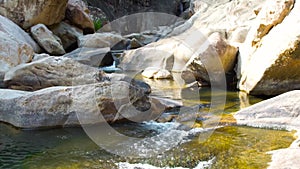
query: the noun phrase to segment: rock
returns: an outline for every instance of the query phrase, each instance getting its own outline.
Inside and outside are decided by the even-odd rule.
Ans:
[[[138,39],[132,38],[134,39],[131,39],[130,43],[130,47],[128,48],[133,49],[139,48],[145,45],[142,44],[142,43],[137,40]]]
[[[56,55],[60,55],[65,54],[65,51],[62,45],[62,44],[61,40],[50,31],[46,26],[42,24],[39,24],[32,27],[31,26],[31,31],[32,35],[34,38],[40,45],[42,47],[50,54]]]
[[[12,68],[20,64],[30,62],[32,59],[34,52],[32,48],[29,44],[25,43],[16,40],[8,34],[4,33],[5,32],[0,31],[0,86],[4,87],[3,86],[3,80],[4,74]]]
[[[188,22],[178,28],[182,32],[188,28],[193,27],[199,29],[204,35],[208,36],[214,32],[220,32],[227,35],[227,39],[231,40],[241,39],[246,34],[240,34],[242,37],[238,37],[232,38],[233,35],[239,34],[234,32],[236,31],[240,31],[240,28],[244,28],[245,30],[249,30],[250,26],[251,26],[253,21],[256,17],[254,10],[262,6],[261,1],[236,0],[217,0],[211,1],[195,0],[191,0],[190,10],[191,14],[194,14],[189,20]],[[230,45],[236,41],[229,41]]]
[[[181,34],[155,42],[135,50],[125,51],[121,59],[120,68],[124,70],[135,71],[140,72],[138,71],[144,70],[149,67],[154,67],[171,72],[181,72],[187,69],[193,73],[197,80],[203,79],[209,81],[211,80],[207,74],[206,67],[210,68],[212,72],[218,73],[214,79],[221,80],[220,73],[232,70],[234,65],[237,49],[227,43],[219,33],[214,33],[207,39],[199,32],[192,29]],[[144,76],[151,78],[156,72],[145,72]]]
[[[97,69],[80,63],[69,58],[63,57],[48,57],[43,59],[32,62],[27,64],[23,64],[15,67],[9,70],[5,75],[4,81],[6,86],[11,89],[23,90],[28,91],[33,91],[49,87],[56,86],[72,86],[78,85],[95,83],[101,81],[106,78],[104,72]]]
[[[115,0],[107,1],[91,0],[87,0],[88,3],[92,6],[100,8],[107,16],[110,21],[120,18],[124,16],[137,13],[148,12],[155,12],[166,13],[169,15],[175,15],[179,16],[181,11],[179,10],[180,2],[181,1],[173,0],[163,0],[165,1],[157,0],[143,0],[139,1],[131,0]],[[185,7],[184,9],[181,10],[185,10]]]
[[[107,122],[112,123],[116,121],[125,120],[126,117],[129,120],[137,120],[141,122],[145,120],[151,120],[159,115],[164,111],[164,106],[157,100],[144,93],[142,89],[129,83],[122,81],[112,83],[107,82],[71,87],[53,87],[33,92],[28,92],[11,90],[7,90],[0,89],[0,121],[8,123],[20,128],[34,128],[47,127],[70,126],[77,126],[89,124],[103,123]]]
[[[82,30],[79,29],[73,26],[72,26],[65,22],[62,22],[58,24],[50,27],[50,29],[56,36],[60,38],[64,49],[66,50],[64,51],[71,51],[77,48],[78,46],[77,42],[80,36],[83,36],[83,34]]]
[[[61,22],[65,15],[66,8],[67,4],[67,0],[51,0],[31,1],[30,1],[8,0],[10,1],[0,1],[0,15],[2,15],[10,19],[20,26],[25,29],[27,29],[34,25],[41,23],[46,25],[50,25],[55,24]]]
[[[139,47],[141,47],[150,43],[155,42],[160,38],[156,35],[152,35],[140,33],[131,33],[133,34],[126,35],[123,37],[130,39],[131,41],[135,41],[135,40],[139,42],[139,44],[140,42],[142,46]]]
[[[299,168],[300,164],[298,158],[299,160],[299,153],[300,149],[299,145],[300,139],[299,140],[300,122],[300,104],[299,106],[300,98],[300,93],[299,89],[294,91],[288,92],[278,96],[262,102],[241,110],[237,112],[234,116],[237,120],[237,124],[250,126],[267,128],[280,129],[297,130],[297,139],[291,144],[289,148],[276,150],[271,152],[272,156],[272,161],[270,164],[269,168],[275,169],[286,168]]]
[[[298,13],[300,12],[300,2],[296,1],[293,7],[289,5],[293,1],[273,1],[266,4],[260,11],[270,11],[266,17],[265,12],[258,14],[257,24],[252,28],[255,33],[253,37],[250,33],[247,40],[247,43],[240,49],[239,66],[239,81],[238,88],[241,90],[254,95],[276,95],[295,89],[300,89],[300,72],[299,67],[300,63],[299,56],[299,43],[300,21]],[[261,25],[266,25],[266,30],[261,29],[265,27]],[[286,12],[292,8],[288,15],[288,12]],[[274,14],[274,10],[278,10]],[[269,20],[267,20],[263,18],[268,18]],[[284,19],[282,18],[286,15]]]
[[[94,24],[89,15],[89,10],[86,5],[82,0],[69,0],[68,3],[66,11],[66,19],[68,20],[75,25],[80,28],[83,29],[84,33],[95,33]]]
[[[147,78],[162,79],[168,79],[172,78],[172,77],[171,73],[167,70],[154,67],[149,67],[147,68],[143,71],[142,76]]]
[[[95,34],[86,35],[79,38],[78,46],[81,48],[81,47],[94,48],[104,48],[108,47],[113,48],[114,46],[119,47],[122,49],[126,49],[126,43],[127,41],[120,35],[109,33],[93,33]]]
[[[207,47],[204,47],[204,50],[199,53],[197,53],[197,56],[193,58],[187,64],[187,68],[193,73],[195,78],[199,80],[203,80],[207,82],[208,82],[212,81],[214,77],[210,77],[214,74],[210,74],[211,72],[215,72],[222,71],[225,73],[227,73],[233,70],[236,59],[237,52],[237,48],[230,45],[224,39],[220,33],[213,33],[208,37],[208,41],[209,43]],[[221,62],[220,64],[216,63],[217,61]],[[217,59],[212,58],[217,56]],[[220,68],[222,69],[224,70],[220,70]]]
[[[300,99],[300,93],[299,89],[294,91],[288,92],[273,98],[261,102],[247,108],[241,110],[237,112],[234,116],[237,120],[237,124],[243,125],[247,125],[256,127],[279,128],[286,129],[292,127],[296,127],[300,129],[300,107],[299,103]]]
[[[45,58],[50,57],[50,55],[45,53],[40,53],[42,54],[34,54],[32,62],[33,61],[35,61],[40,60]]]
[[[109,47],[105,48],[91,48],[81,47],[83,48],[79,48],[63,56],[66,57],[71,58],[83,64],[90,65],[88,66],[98,67],[109,66],[113,64],[114,60],[110,52],[110,48]]]
[[[30,35],[23,30],[17,25],[10,20],[0,15],[0,32],[4,32],[8,36],[19,43],[23,43],[27,44],[33,48],[34,52],[38,53],[42,50],[41,49],[37,43],[30,37]],[[1,6],[0,8],[1,10]]]

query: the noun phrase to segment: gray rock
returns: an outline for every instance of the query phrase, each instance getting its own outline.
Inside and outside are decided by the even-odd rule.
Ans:
[[[48,0],[30,1],[26,1],[12,0],[6,1],[0,1],[0,15],[2,15],[10,19],[20,26],[25,29],[27,29],[34,25],[41,23],[46,25],[50,25],[58,23],[64,19],[66,9],[68,0],[59,0],[61,1],[53,0]]]
[[[83,34],[82,30],[79,29],[73,26],[72,26],[65,22],[62,22],[58,24],[50,27],[50,29],[56,36],[60,38],[64,49],[67,51],[69,51],[77,47],[77,42],[79,37],[82,36],[83,36]]]
[[[64,57],[48,57],[43,59],[32,62],[27,64],[23,64],[15,67],[11,69],[5,75],[4,81],[6,86],[12,89],[24,90],[33,91],[53,86],[69,86],[76,85],[89,84],[101,81],[105,76],[104,72],[97,69],[80,63],[72,59]]]
[[[95,67],[104,66],[108,66],[112,65],[114,60],[111,54],[110,53],[110,49],[109,47],[105,48],[91,48],[81,47],[83,48],[79,48],[63,56],[66,57],[71,58],[83,64],[84,64]]]
[[[0,15],[0,32],[6,33],[5,34],[19,43],[23,43],[27,44],[33,48],[34,52],[38,53],[42,50],[41,49],[37,43],[32,39],[28,33],[27,33],[17,25],[15,23],[8,19]],[[0,8],[1,10],[1,6]]]
[[[124,49],[126,49],[126,43],[127,41],[120,35],[109,33],[93,33],[95,34],[86,35],[79,38],[78,45],[81,49],[81,47],[96,48],[104,48],[109,47],[111,48],[117,45],[122,46],[119,48]]]
[[[288,92],[278,96],[262,102],[241,110],[237,112],[234,116],[237,120],[237,124],[253,126],[257,127],[278,128],[286,129],[291,127],[300,128],[300,93],[299,89],[294,91]]]
[[[50,54],[57,55],[61,55],[66,53],[62,45],[62,44],[61,40],[50,31],[46,26],[42,24],[39,24],[32,27],[31,26],[31,31],[32,35],[34,38],[39,44],[42,47]]]
[[[164,110],[164,106],[157,100],[153,98],[149,98],[144,92],[143,89],[123,81],[115,82],[114,83],[108,82],[72,87],[53,87],[33,92],[27,92],[4,89],[0,89],[0,121],[8,123],[21,128],[57,127],[58,126],[75,126],[89,124],[103,123],[107,122],[110,123],[125,119],[138,121],[151,120],[159,115]]]

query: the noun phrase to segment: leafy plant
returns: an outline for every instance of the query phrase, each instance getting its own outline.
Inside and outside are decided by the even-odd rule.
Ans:
[[[96,20],[95,18],[93,22],[94,24],[95,31],[97,31],[103,26],[103,22],[102,19],[98,18],[96,18]]]

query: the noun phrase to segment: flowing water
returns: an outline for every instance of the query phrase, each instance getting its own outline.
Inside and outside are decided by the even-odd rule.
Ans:
[[[141,138],[155,136],[162,133],[159,140],[153,144],[158,149],[167,145],[174,145],[165,152],[152,157],[140,158],[121,157],[110,153],[106,151],[97,145],[87,136],[82,128],[66,128],[46,130],[22,130],[16,129],[6,124],[0,124],[0,168],[6,169],[15,168],[45,169],[52,168],[66,169],[81,168],[92,168],[108,169],[112,168],[129,169],[145,169],[170,168],[184,169],[187,168],[235,168],[267,168],[267,163],[271,161],[271,156],[265,153],[274,149],[287,148],[294,139],[292,132],[253,128],[240,126],[235,126],[231,113],[249,105],[261,101],[262,99],[253,97],[247,98],[240,96],[238,92],[226,92],[227,99],[223,113],[217,115],[221,117],[221,123],[213,128],[209,128],[203,129],[201,124],[193,126],[201,128],[188,129],[182,128],[180,123],[174,122],[158,123],[153,121],[141,123],[136,123],[116,124],[112,125],[115,130],[128,136]],[[181,100],[185,106],[199,104],[197,105],[210,103],[211,95],[210,89],[206,88],[200,89],[199,94],[201,98],[193,97],[193,93],[198,92],[198,89],[185,89],[187,90],[176,89],[176,84],[170,81],[162,82],[147,81],[158,88],[153,91],[153,95],[162,95],[171,98]],[[201,111],[208,111],[208,108],[203,107]],[[203,139],[206,134],[210,134]]]

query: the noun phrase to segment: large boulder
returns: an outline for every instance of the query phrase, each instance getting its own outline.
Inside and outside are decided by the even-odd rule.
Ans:
[[[194,73],[194,79],[201,80],[201,79],[209,82],[212,78],[209,77],[209,72],[218,73],[214,79],[222,80],[220,79],[221,73],[228,72],[233,69],[237,51],[238,49],[228,44],[224,37],[219,33],[214,33],[208,38],[207,38],[197,30],[191,29],[176,36],[160,40],[135,50],[126,51],[122,57],[119,67],[124,70],[140,72],[140,71],[154,68],[162,70],[166,70],[176,72],[188,71]]]
[[[76,126],[88,124],[104,123],[108,122],[110,123],[121,120],[127,119],[141,122],[145,120],[150,120],[154,119],[163,112],[165,107],[157,100],[148,96],[143,89],[130,83],[123,81],[117,81],[113,82],[107,82],[71,87],[53,87],[33,92],[29,92],[10,90],[6,89],[0,90],[0,121],[8,123],[21,128],[57,127],[60,126]]]
[[[95,34],[86,35],[79,38],[78,45],[79,47],[96,48],[107,48],[105,47],[125,49],[126,47],[126,39],[124,39],[121,35],[110,33],[93,33]]]
[[[36,26],[31,27],[31,33],[33,37],[40,45],[42,47],[50,54],[57,55],[61,55],[66,53],[62,45],[60,38],[53,34],[45,25],[41,24],[34,25]]]
[[[75,25],[80,28],[86,33],[95,33],[94,24],[89,15],[89,10],[86,5],[82,0],[69,0],[67,5],[66,14],[66,19],[68,20]]]
[[[14,67],[22,63],[26,63],[31,61],[34,54],[34,52],[40,52],[40,48],[36,42],[23,30],[17,25],[8,19],[0,15],[0,87],[4,87],[3,81],[5,72],[6,72],[13,67]]]
[[[45,24],[46,25],[50,25],[58,23],[62,21],[65,15],[65,13],[67,5],[67,0],[50,0],[30,1],[11,0],[7,1],[0,1],[0,14],[10,19],[20,26],[25,29],[27,29],[34,25],[41,23]]]
[[[50,30],[58,37],[59,37],[66,52],[67,51],[71,51],[77,48],[78,47],[77,42],[79,38],[79,37],[83,36],[83,34],[82,30],[75,27],[65,22],[62,22],[56,25],[50,26]]]
[[[37,43],[31,38],[32,37],[17,25],[13,22],[7,18],[4,17],[0,15],[0,32],[3,32],[12,38],[16,41],[20,42],[18,43],[23,43],[27,44],[33,48],[34,52],[38,53],[42,50],[41,49]]]
[[[300,150],[299,144],[300,140],[299,138],[300,132],[300,103],[300,90],[296,90],[278,96],[268,100],[259,103],[239,111],[234,115],[239,125],[246,125],[256,127],[279,129],[297,130],[297,139],[289,147],[285,149],[281,149],[270,152],[272,155],[272,161],[270,164],[269,168],[275,169],[288,168],[299,168],[300,164],[298,159],[300,158],[299,154]]]
[[[268,1],[258,15],[256,22],[251,29],[244,46],[241,47],[239,61],[239,75],[240,80],[238,85],[239,89],[255,95],[276,95],[295,89],[300,89],[300,72],[299,68],[300,64],[299,44],[300,21],[299,17],[300,7],[300,2],[291,0],[281,0],[279,1]]]
[[[101,81],[105,76],[104,72],[97,69],[80,63],[70,58],[62,57],[52,57],[54,56],[42,59],[26,64],[19,65],[9,70],[5,75],[4,81],[7,88],[20,90],[33,91],[49,87],[56,86],[67,86],[87,84],[95,83]]]

